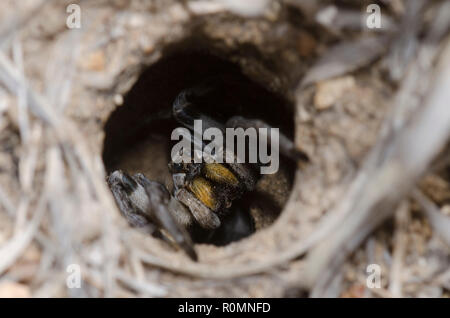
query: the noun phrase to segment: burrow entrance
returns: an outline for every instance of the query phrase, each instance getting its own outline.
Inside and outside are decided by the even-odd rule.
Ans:
[[[170,140],[172,130],[180,126],[172,117],[171,110],[174,99],[182,90],[211,79],[220,84],[218,88],[206,96],[200,106],[202,112],[222,122],[235,115],[262,119],[291,138],[294,134],[294,121],[293,106],[286,99],[273,93],[245,76],[238,65],[209,53],[192,50],[184,50],[164,57],[144,70],[134,85],[124,98],[124,102],[110,116],[104,127],[105,135],[103,154],[103,160],[108,174],[119,169],[131,174],[141,172],[148,178],[165,184],[169,190],[173,188],[172,181],[167,165],[170,160],[170,152],[174,142]],[[218,245],[225,245],[270,225],[280,214],[291,190],[296,164],[281,157],[279,171],[272,175],[266,175],[259,180],[255,191],[246,194],[238,201],[233,203],[228,222],[214,233],[207,233],[197,228],[191,230],[194,242]],[[246,227],[250,226],[252,230],[238,235],[229,233],[242,225]],[[243,217],[232,219],[232,215],[238,214]]]

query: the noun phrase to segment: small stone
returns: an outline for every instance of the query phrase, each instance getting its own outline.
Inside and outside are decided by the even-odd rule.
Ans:
[[[114,101],[115,105],[120,106],[122,105],[124,100],[123,101],[123,96],[120,94],[115,94],[114,97]]]
[[[268,0],[249,0],[245,1],[237,0],[230,0],[226,1],[222,1],[230,12],[246,17],[254,17],[262,15],[267,9],[270,3]]]
[[[89,53],[86,57],[82,62],[82,67],[87,70],[94,71],[100,71],[104,70],[105,66],[105,55],[103,51],[100,50]]]
[[[152,53],[155,49],[155,44],[153,41],[146,37],[142,37],[139,39],[139,43],[140,47],[144,53],[144,54],[148,55]]]
[[[310,121],[312,118],[312,117],[307,110],[303,107],[299,107],[298,112],[298,117],[300,122],[303,123]]]
[[[36,244],[30,244],[26,249],[23,254],[20,260],[23,262],[39,263],[41,257],[41,253],[39,249]]]
[[[447,216],[450,216],[450,205],[444,205],[441,209],[442,213]]]
[[[335,101],[343,97],[347,91],[355,86],[355,79],[351,76],[345,76],[339,78],[323,81],[317,84],[316,89],[316,93],[314,97],[314,104],[317,109],[322,110],[326,109],[334,105]]]
[[[172,5],[169,9],[169,14],[170,14],[173,21],[178,23],[186,21],[188,18],[189,20],[189,14],[184,8],[181,4],[174,4],[176,5]]]
[[[360,284],[356,283],[358,284],[354,284],[347,289],[347,290],[342,293],[341,297],[344,298],[360,298],[364,297],[365,287],[364,285]]]
[[[0,283],[0,298],[27,298],[31,297],[31,293],[29,287],[25,285],[13,282],[11,282],[5,281],[7,282]]]
[[[129,21],[128,22],[130,27],[135,28],[143,27],[145,24],[145,19],[143,15],[141,14],[133,14],[129,17]]]

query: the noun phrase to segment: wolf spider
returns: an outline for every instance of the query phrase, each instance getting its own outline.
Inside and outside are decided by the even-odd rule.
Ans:
[[[184,163],[176,163],[172,161],[168,164],[173,179],[174,189],[172,195],[163,184],[148,179],[141,173],[131,176],[124,172],[117,169],[108,176],[107,181],[117,204],[121,212],[132,226],[140,227],[156,225],[165,238],[173,242],[184,250],[191,259],[197,260],[197,256],[191,236],[190,230],[195,223],[206,231],[213,233],[222,227],[238,238],[242,233],[251,230],[244,219],[243,211],[235,212],[233,218],[225,218],[231,211],[232,203],[245,193],[253,190],[260,175],[258,171],[260,163],[251,164],[237,163],[236,159],[232,163],[196,163],[192,162]],[[194,119],[202,119],[204,130],[210,127],[218,128],[225,133],[225,127],[234,128],[271,128],[266,123],[258,119],[249,119],[239,116],[232,117],[224,125],[201,112],[196,106],[194,100],[207,93],[208,88],[198,86],[181,91],[175,100],[172,108],[173,116],[177,122],[192,131],[194,127]],[[300,160],[307,161],[307,155],[296,149],[292,141],[280,133],[278,145],[281,154],[296,161]],[[192,137],[193,144],[203,142]],[[234,152],[228,155],[235,156]]]

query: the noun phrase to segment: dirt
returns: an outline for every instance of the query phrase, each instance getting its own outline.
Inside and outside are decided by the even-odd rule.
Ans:
[[[303,296],[310,286],[304,276],[305,250],[295,254],[298,244],[307,240],[318,224],[340,201],[377,140],[383,123],[395,106],[392,101],[398,87],[387,81],[382,61],[377,59],[361,68],[306,87],[300,86],[301,79],[318,58],[335,43],[356,37],[356,31],[338,35],[314,23],[309,15],[291,1],[273,1],[261,16],[250,18],[223,11],[210,14],[196,14],[189,11],[188,1],[117,1],[80,2],[83,28],[70,30],[65,25],[67,1],[49,2],[23,26],[19,33],[8,37],[5,52],[9,59],[13,59],[12,48],[19,43],[23,54],[24,78],[54,112],[71,124],[59,132],[34,109],[27,109],[29,136],[25,138],[17,95],[0,90],[0,106],[4,99],[8,107],[0,111],[0,246],[12,238],[15,229],[24,229],[40,208],[45,211],[33,238],[11,265],[0,269],[0,294],[10,296],[72,296],[261,297]],[[167,66],[161,68],[149,87],[140,87],[139,93],[153,92],[152,98],[127,99],[127,95],[144,72],[165,58],[193,50],[208,54],[235,65],[243,76],[265,90],[268,95],[254,94],[262,100],[282,101],[271,109],[292,133],[297,147],[308,154],[310,161],[261,179],[256,190],[274,205],[255,201],[250,209],[253,216],[260,219],[258,230],[254,235],[223,247],[204,244],[197,245],[199,263],[193,263],[181,252],[163,241],[131,228],[122,220],[104,181],[107,172],[120,168],[132,173],[140,172],[169,186],[167,139],[153,134],[136,144],[121,144],[117,156],[104,163],[105,127],[114,112],[124,107],[134,110],[134,116],[123,118],[124,127],[115,132],[117,137],[126,133],[125,124],[130,127],[155,109],[165,108],[172,95],[189,80],[215,71],[206,67],[196,75],[188,67],[178,79],[175,70]],[[374,262],[381,265],[384,273],[389,273],[398,236],[407,242],[403,257],[408,269],[408,277],[420,276],[424,281],[404,280],[402,296],[448,296],[448,286],[427,284],[429,264],[438,272],[448,257],[448,248],[434,234],[415,201],[407,199],[409,203],[406,219],[390,219],[374,232],[350,256],[338,272],[338,283],[330,296],[365,297],[389,297],[389,274],[384,275],[381,292],[368,289],[365,284],[367,263]],[[420,185],[438,207],[448,207],[450,178],[441,171],[427,176]],[[66,267],[71,263],[81,264],[84,288],[71,290],[65,287]],[[62,131],[76,131],[76,136],[56,142]],[[13,2],[6,2],[0,12],[15,12]],[[24,15],[32,9],[29,2],[24,8]],[[136,287],[135,280],[143,283],[145,288]],[[38,209],[42,193],[44,205]],[[86,176],[86,171],[99,173]],[[257,112],[265,114],[263,106]]]

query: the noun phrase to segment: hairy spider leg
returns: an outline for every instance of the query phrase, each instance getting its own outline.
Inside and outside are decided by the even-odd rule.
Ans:
[[[186,89],[179,93],[174,102],[172,109],[174,118],[181,124],[190,130],[194,130],[194,120],[202,120],[202,125],[203,131],[209,128],[217,128],[225,132],[225,126],[212,118],[201,113],[194,105],[192,101],[192,96],[200,96],[205,93],[203,90],[200,93],[196,87],[195,87],[193,88]]]
[[[287,157],[295,161],[301,161],[308,162],[309,160],[307,154],[297,149],[292,141],[282,133],[279,133],[278,147],[281,153]],[[271,126],[265,122],[259,119],[250,119],[240,116],[234,116],[227,121],[226,126],[232,128],[241,128],[245,129],[249,128],[253,128],[257,129],[262,128],[266,128],[266,131],[271,131]],[[266,139],[270,145],[271,139],[267,135],[259,136]],[[264,130],[260,130],[260,134],[264,134]]]
[[[148,225],[150,221],[166,231],[177,245],[182,248],[191,259],[195,261],[198,259],[193,243],[189,234],[185,228],[180,223],[191,221],[182,219],[183,216],[189,218],[189,212],[181,205],[176,205],[173,201],[175,200],[161,183],[149,180],[143,174],[139,173],[131,177],[127,173],[117,170],[108,177],[108,181],[120,210],[130,223],[135,226],[143,226]],[[182,221],[180,222],[175,218],[174,214]],[[177,210],[171,212],[171,208]]]

